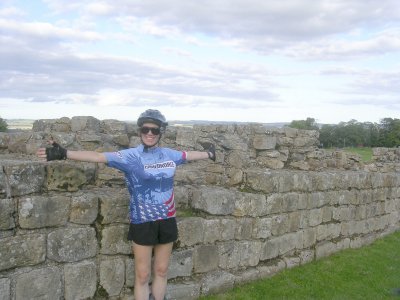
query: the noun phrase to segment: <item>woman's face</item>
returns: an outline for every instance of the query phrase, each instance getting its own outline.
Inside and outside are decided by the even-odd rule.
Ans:
[[[150,123],[145,123],[139,128],[141,140],[145,146],[151,147],[155,146],[158,142],[160,138],[160,128],[156,124]]]

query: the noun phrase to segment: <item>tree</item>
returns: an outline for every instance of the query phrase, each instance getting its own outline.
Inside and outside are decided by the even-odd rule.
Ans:
[[[309,117],[305,120],[294,120],[287,126],[289,127],[298,129],[311,130],[319,130],[319,126],[316,123],[314,118],[309,118]]]
[[[381,133],[379,137],[379,140],[383,147],[395,147],[400,146],[400,119],[384,118],[381,122]]]
[[[4,132],[7,131],[8,125],[5,120],[3,120],[0,116],[0,132]]]

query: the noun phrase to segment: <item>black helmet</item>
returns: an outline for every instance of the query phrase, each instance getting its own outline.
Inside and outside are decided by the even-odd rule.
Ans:
[[[160,127],[165,129],[168,124],[164,116],[160,111],[153,109],[149,109],[140,114],[140,115],[137,121],[137,125],[140,127],[145,123],[154,123],[158,125]]]

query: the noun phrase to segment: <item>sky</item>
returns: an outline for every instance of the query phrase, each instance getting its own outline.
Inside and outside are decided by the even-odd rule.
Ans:
[[[147,108],[158,109],[170,120],[198,120],[271,123],[314,118],[316,122],[334,124],[356,120],[360,122],[379,122],[384,118],[400,118],[400,0],[229,0],[38,0],[0,0],[0,117],[4,119],[49,119],[78,116],[93,116],[99,119],[135,120]]]

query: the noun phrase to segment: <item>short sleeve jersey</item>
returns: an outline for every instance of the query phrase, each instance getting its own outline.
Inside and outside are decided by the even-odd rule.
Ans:
[[[116,152],[106,152],[107,164],[110,167],[116,168],[124,173],[127,186],[130,196],[130,222],[136,224],[175,217],[176,213],[174,198],[174,177],[177,166],[186,162],[186,152],[161,147],[151,148],[145,148],[142,144],[140,146]]]

